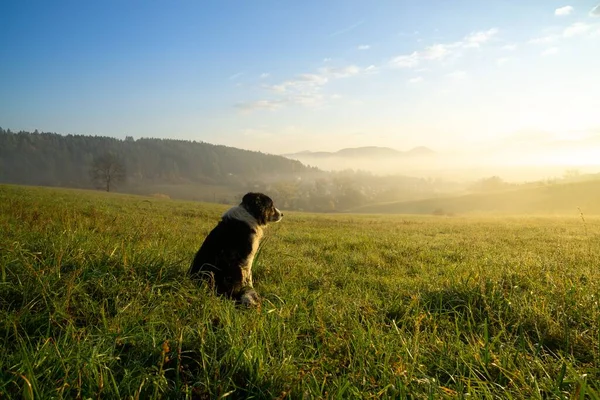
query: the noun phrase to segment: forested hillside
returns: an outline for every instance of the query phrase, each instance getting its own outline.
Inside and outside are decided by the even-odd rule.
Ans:
[[[150,139],[144,138],[135,140],[129,136],[125,141],[108,137],[75,135],[60,135],[55,133],[21,132],[16,133],[0,128],[0,182],[21,184],[89,188],[93,186],[89,176],[89,170],[94,158],[107,153],[113,153],[123,160],[127,173],[126,184],[130,186],[153,184],[177,184],[182,183],[234,185],[257,179],[277,179],[306,174],[316,171],[298,162],[283,157],[205,143],[176,140]]]
[[[404,176],[375,176],[369,173],[351,170],[336,172],[325,172],[283,157],[204,143],[176,140],[127,138],[123,140],[107,137],[79,135],[62,135],[53,133],[23,132],[14,133],[0,128],[0,183],[87,188],[104,188],[91,178],[90,170],[96,160],[107,154],[113,155],[123,163],[125,180],[111,184],[111,190],[146,195],[216,202],[235,203],[245,191],[264,191],[273,197],[282,208],[312,211],[341,211],[378,201],[406,200],[427,198],[437,193],[455,190],[456,186],[448,183]]]

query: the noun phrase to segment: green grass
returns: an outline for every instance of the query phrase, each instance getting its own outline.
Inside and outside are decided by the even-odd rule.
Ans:
[[[158,198],[169,198],[196,201],[202,201],[214,203],[228,203],[237,196],[244,193],[242,188],[205,184],[198,184],[188,183],[184,184],[156,184],[135,186],[131,185],[117,191],[124,192],[136,195],[148,196]]]
[[[600,179],[580,182],[555,184],[545,186],[518,188],[500,192],[471,194],[459,196],[431,198],[419,200],[372,204],[367,205],[351,210],[356,213],[430,214],[436,213],[455,214],[467,214],[490,213],[516,215],[576,215],[578,208],[588,215],[600,215]]]
[[[0,398],[330,398],[600,398],[600,220],[585,215],[568,218],[513,218],[335,215],[288,213],[283,221],[267,229],[267,237],[255,266],[255,286],[264,299],[261,309],[243,309],[192,284],[184,275],[195,252],[225,208],[221,206],[84,191],[0,186]]]

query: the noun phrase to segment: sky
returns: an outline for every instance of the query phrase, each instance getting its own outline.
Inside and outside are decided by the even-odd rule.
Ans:
[[[4,0],[0,4],[0,126],[6,129],[138,138],[147,137],[195,140],[278,154],[307,150],[328,151],[361,146],[385,146],[403,150],[422,145],[440,151],[565,140],[586,143],[600,134],[600,5],[598,1],[512,0],[467,1],[385,0],[278,1],[256,0],[156,1]]]

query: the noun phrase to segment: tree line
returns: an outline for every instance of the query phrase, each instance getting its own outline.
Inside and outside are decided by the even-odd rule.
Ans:
[[[306,174],[315,171],[297,161],[278,156],[205,143],[179,140],[143,138],[135,140],[130,136],[123,140],[108,137],[80,135],[63,135],[45,132],[14,132],[0,128],[0,181],[6,183],[87,188],[94,187],[89,171],[94,159],[111,153],[122,160],[127,173],[127,184],[169,183],[242,184],[247,180],[268,175],[275,178]]]
[[[455,184],[438,180],[395,175],[379,176],[363,171],[325,172],[284,157],[206,143],[179,140],[127,137],[123,140],[109,137],[81,135],[63,135],[45,132],[14,132],[0,128],[0,183],[5,183],[97,189],[143,194],[154,194],[176,198],[234,203],[247,191],[262,191],[271,195],[282,209],[330,212],[350,210],[369,203],[419,199],[458,189]],[[214,186],[225,188],[228,195],[214,195],[210,192]]]

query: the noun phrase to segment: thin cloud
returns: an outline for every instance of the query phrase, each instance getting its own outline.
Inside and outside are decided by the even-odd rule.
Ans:
[[[349,32],[355,29],[360,26],[364,23],[364,21],[360,21],[350,26],[334,32],[331,35],[330,33],[330,37],[332,37],[344,34]]]
[[[362,69],[355,65],[350,65],[343,67],[324,67],[319,69],[317,73],[306,73],[297,75],[294,79],[288,80],[276,85],[266,86],[266,88],[282,93],[290,90],[302,93],[312,92],[320,87],[325,85],[332,79],[336,79],[345,78],[357,75],[367,71],[367,69]]]
[[[450,56],[455,48],[459,47],[461,42],[455,42],[457,43],[445,44],[437,44],[427,47],[421,52],[416,51],[408,55],[402,55],[396,57],[389,61],[390,66],[397,68],[414,68],[420,65],[422,61],[431,61],[442,60]]]
[[[515,44],[509,44],[502,46],[502,50],[511,51],[513,51],[517,49],[517,45]]]
[[[593,35],[592,31],[597,24],[589,24],[585,22],[576,22],[563,29],[562,33],[558,34],[552,34],[544,36],[538,37],[533,38],[528,41],[529,44],[549,46],[547,45],[554,45],[554,46],[564,39],[568,39],[588,34],[592,34]]]
[[[370,66],[366,68],[362,68],[355,65],[349,65],[342,67],[333,67],[329,66],[321,68],[315,73],[308,73],[300,74],[292,79],[284,81],[275,85],[263,85],[262,87],[270,91],[276,98],[268,100],[261,100],[237,104],[236,107],[243,112],[249,112],[259,110],[276,110],[286,106],[295,105],[307,107],[318,107],[326,104],[326,102],[340,99],[339,95],[326,96],[322,92],[322,87],[326,85],[332,80],[348,78],[362,74],[368,74],[377,73],[376,66]]]
[[[317,88],[324,85],[328,82],[329,78],[318,74],[299,74],[296,78],[291,80],[285,81],[277,85],[267,86],[267,88],[272,90],[276,92],[283,93],[290,90],[302,93],[311,92]]]
[[[566,28],[563,32],[563,36],[568,38],[584,34],[588,32],[588,31],[592,29],[592,25],[582,22],[577,22]]]
[[[304,94],[291,96],[283,100],[287,104],[291,104],[300,105],[306,107],[316,107],[320,106],[324,104],[325,96],[319,93],[312,94]]]
[[[472,32],[459,41],[448,43],[440,43],[429,46],[420,51],[415,51],[411,53],[394,57],[387,64],[393,68],[416,68],[424,61],[442,61],[452,56],[461,54],[465,49],[478,48],[492,39],[500,30],[493,28],[485,31]]]
[[[416,84],[420,83],[424,81],[424,78],[420,76],[409,79],[408,82],[410,84]]]
[[[497,59],[497,62],[496,60],[498,66],[502,66],[506,64],[510,61],[510,58],[506,57],[502,57],[502,58]]]
[[[569,5],[570,6],[566,6],[558,8],[555,11],[555,16],[567,16],[571,14],[574,10],[574,8],[573,7]]]
[[[390,61],[390,66],[398,68],[412,68],[418,66],[420,61],[420,54],[416,51],[409,55],[404,55],[398,56],[394,58]]]
[[[482,31],[476,32],[470,34],[464,38],[465,47],[473,47],[477,48],[481,45],[487,42],[500,31],[496,28],[493,28],[486,31]]]
[[[265,79],[269,77],[270,75],[270,73],[263,73],[260,75],[260,79]]]
[[[247,112],[259,110],[267,110],[271,111],[276,110],[282,107],[284,103],[282,100],[258,100],[256,101],[241,103],[236,104],[235,107],[242,111]]]
[[[368,50],[372,47],[369,45],[360,45],[356,48],[359,50],[364,51],[364,50]]]
[[[361,68],[355,65],[352,65],[344,67],[325,67],[318,70],[321,74],[320,76],[326,79],[332,78],[337,79],[341,78],[345,78],[360,74],[363,70]]]
[[[421,53],[421,58],[428,60],[439,60],[443,59],[447,57],[451,54],[453,49],[458,46],[455,44],[436,44],[428,47]]]
[[[291,94],[278,99],[260,100],[236,104],[235,108],[239,109],[242,113],[248,113],[256,111],[275,111],[287,106],[296,105],[307,107],[317,107],[322,106],[327,98],[322,93],[309,93],[305,94]],[[333,99],[333,95],[328,98]]]
[[[364,69],[364,73],[367,74],[375,74],[379,72],[379,68],[374,65],[369,65],[368,67]]]
[[[543,57],[555,55],[559,53],[559,51],[558,47],[552,47],[548,49],[547,49],[540,53]]]
[[[592,9],[589,14],[594,17],[600,17],[600,4],[599,4],[593,8]]]
[[[228,77],[230,78],[227,78],[231,81],[236,80],[245,74],[243,73],[245,72],[240,72],[236,73]]]

